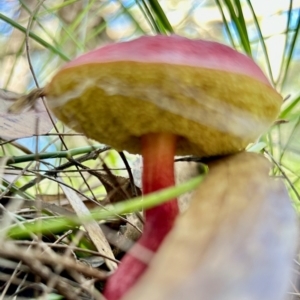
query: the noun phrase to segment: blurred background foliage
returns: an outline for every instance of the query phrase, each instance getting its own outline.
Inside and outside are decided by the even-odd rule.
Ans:
[[[48,1],[26,0],[0,1],[0,88],[20,94],[26,93],[38,86],[42,87],[65,62],[85,52],[105,44],[133,39],[142,35],[169,34],[177,34],[193,39],[201,38],[225,43],[250,56],[260,65],[272,83],[285,99],[279,121],[271,128],[270,132],[261,138],[258,145],[259,150],[266,149],[265,153],[274,163],[274,175],[284,177],[296,207],[300,206],[300,102],[300,41],[299,37],[300,19],[300,0],[239,0],[97,0],[56,0]],[[39,132],[36,126],[36,132],[30,132],[13,140],[14,135],[1,136],[1,153],[7,155],[20,155],[45,152],[51,153],[65,149],[62,143],[62,138],[67,148],[75,148],[93,144],[80,135],[72,136],[64,136],[59,139],[57,135],[47,135],[39,134],[35,138],[29,136]],[[45,171],[62,164],[65,160],[52,158],[43,162],[38,167],[36,162],[29,166],[27,162],[19,166],[33,171],[20,173],[20,169],[14,168],[8,172],[2,185],[3,192],[9,183],[13,182],[14,187],[21,187],[40,172]],[[46,178],[37,188],[27,189],[28,197],[38,193],[50,195],[59,191],[57,185]],[[121,168],[115,170],[116,174],[122,174],[123,163],[115,151],[109,151],[103,158],[110,168]],[[91,194],[82,178],[75,173],[68,173],[69,183],[76,186],[81,192]],[[92,190],[99,186],[99,181],[89,175],[84,175]],[[58,124],[56,129],[51,129],[49,133],[71,133],[65,126]],[[90,161],[85,164],[91,168],[99,168],[99,162]],[[49,116],[43,115],[39,122],[43,124]],[[131,163],[135,163],[135,158],[128,156]],[[103,189],[99,188],[96,193],[103,193]],[[9,121],[6,115],[2,122]]]

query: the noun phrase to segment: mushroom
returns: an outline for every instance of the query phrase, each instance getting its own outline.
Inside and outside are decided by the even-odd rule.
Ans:
[[[46,87],[47,103],[56,116],[70,127],[97,141],[111,146],[118,150],[126,150],[131,153],[143,154],[143,193],[146,194],[174,185],[174,155],[185,155],[210,156],[230,154],[243,150],[248,144],[252,142],[274,122],[282,102],[281,96],[274,90],[261,70],[250,58],[222,44],[201,40],[192,40],[178,36],[143,36],[133,41],[111,44],[83,55],[65,65]],[[172,227],[178,213],[177,201],[174,199],[169,202],[145,211],[145,220],[144,233],[139,241],[124,258],[120,266],[107,283],[105,294],[109,300],[119,299],[136,281],[144,271],[151,258],[151,252],[155,252]]]

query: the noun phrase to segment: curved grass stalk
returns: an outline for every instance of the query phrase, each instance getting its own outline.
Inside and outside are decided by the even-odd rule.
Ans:
[[[77,226],[84,222],[92,219],[99,220],[106,220],[110,218],[113,218],[117,215],[122,215],[138,211],[143,209],[147,209],[163,203],[171,199],[179,196],[196,188],[201,183],[205,176],[205,173],[177,186],[165,189],[155,193],[153,193],[143,197],[139,197],[121,202],[118,203],[113,206],[107,207],[107,209],[93,209],[90,216],[81,217],[60,217],[48,218],[42,222],[28,221],[22,223],[22,226],[16,225],[11,226],[8,230],[5,228],[0,231],[5,230],[8,236],[15,239],[28,237],[33,233],[43,233],[48,232],[57,233],[69,228],[71,226]]]

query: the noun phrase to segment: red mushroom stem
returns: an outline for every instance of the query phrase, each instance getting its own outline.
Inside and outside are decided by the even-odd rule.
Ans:
[[[140,259],[137,254],[143,255],[143,248],[152,252],[156,251],[165,237],[171,229],[178,214],[178,208],[177,199],[173,199],[163,204],[145,211],[145,223],[143,235],[137,243],[123,259],[121,264],[118,269],[109,279],[106,285],[104,294],[108,300],[116,300],[121,298],[134,284],[146,269],[148,264],[149,257],[147,257],[147,251],[145,251],[144,259]],[[146,194],[160,190],[174,185],[174,160],[177,137],[173,134],[163,133],[151,133],[145,135],[141,138],[143,162],[143,193]]]
[[[176,144],[176,135],[165,133],[153,133],[142,137],[143,172],[143,193],[147,194],[175,185],[174,172],[174,160]],[[175,219],[178,213],[178,209],[177,200],[175,199],[159,206],[146,210],[145,215],[146,225],[145,223],[144,233],[149,241],[147,247],[155,252],[162,240],[172,227]]]

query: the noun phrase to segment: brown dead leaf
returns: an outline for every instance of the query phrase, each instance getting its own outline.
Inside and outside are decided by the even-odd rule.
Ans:
[[[97,172],[97,177],[103,185],[107,193],[107,195],[105,199],[104,199],[102,203],[105,204],[112,204],[116,203],[132,198],[143,195],[142,194],[141,189],[135,185],[135,189],[138,195],[134,195],[132,192],[132,185],[129,178],[114,175],[113,173],[108,174]]]
[[[253,153],[245,152],[209,163],[210,172],[204,181],[193,195],[190,206],[186,213],[179,217],[174,228],[166,239],[150,264],[149,269],[133,288],[122,300],[130,300],[140,299],[147,300],[180,300],[185,299],[234,300],[238,299],[261,300],[280,300],[285,299],[291,273],[292,262],[297,238],[297,226],[296,217],[283,183],[268,176],[270,164],[263,156]]]
[[[83,225],[90,237],[98,251],[102,254],[114,260],[115,258],[110,246],[105,236],[100,227],[96,221],[92,220],[83,224]],[[88,209],[84,204],[76,192],[63,184],[59,184],[65,194],[71,205],[73,209],[78,216],[86,216],[90,215],[90,211]],[[117,268],[117,264],[111,260],[105,259],[106,264],[110,270],[114,270]],[[61,181],[61,179],[57,177],[57,181]]]
[[[43,134],[49,132],[53,126],[44,106],[41,99],[32,101],[34,98],[42,95],[41,90],[35,90],[27,95],[23,95],[1,89],[0,90],[0,138],[7,139],[11,139],[25,137],[35,134]],[[36,123],[37,119],[39,123],[38,132],[36,132]],[[32,109],[33,102],[35,103],[35,109]]]

